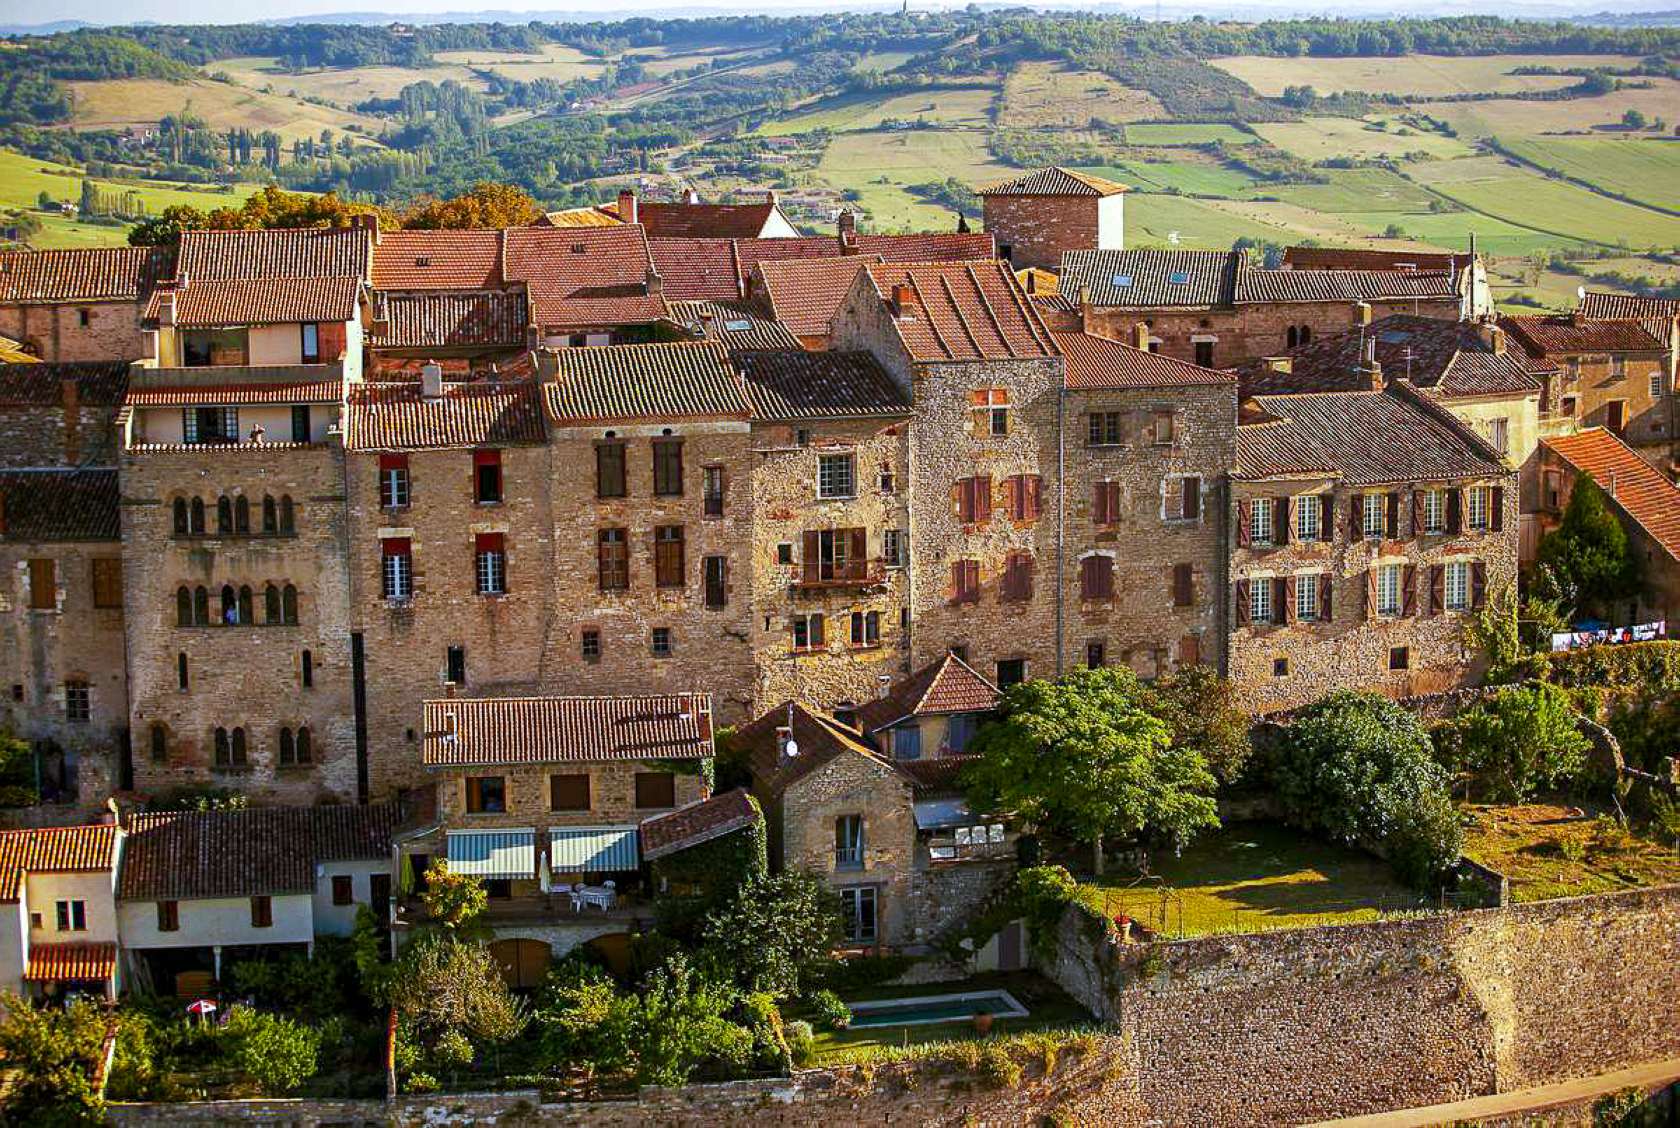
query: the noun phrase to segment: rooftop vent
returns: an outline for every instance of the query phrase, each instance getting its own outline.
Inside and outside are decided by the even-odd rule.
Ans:
[[[746,331],[751,329],[752,324],[750,320],[746,319],[733,319],[724,321],[724,328],[728,331]]]

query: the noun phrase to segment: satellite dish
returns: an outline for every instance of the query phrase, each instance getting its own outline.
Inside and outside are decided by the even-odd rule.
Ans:
[[[789,739],[784,746],[784,754],[790,758],[796,757],[799,753],[799,746],[795,740]]]

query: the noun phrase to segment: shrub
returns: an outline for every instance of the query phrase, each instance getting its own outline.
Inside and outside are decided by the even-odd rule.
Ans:
[[[841,935],[840,900],[823,879],[808,873],[789,872],[771,876],[756,875],[748,879],[710,913],[702,929],[707,957],[716,967],[729,969],[743,989],[769,992],[776,998],[790,998],[822,979],[833,959],[831,954]]]
[[[811,1023],[803,1020],[798,1020],[785,1024],[784,1032],[793,1065],[802,1068],[810,1066],[816,1059],[815,1036]]]
[[[40,1008],[12,993],[0,993],[0,1007],[6,1015],[0,1026],[0,1052],[14,1078],[2,1101],[6,1122],[36,1125],[91,1125],[103,1123],[103,1102],[92,1081],[106,1031],[106,1019],[100,1007],[88,1000],[74,1000],[61,1010]]]
[[[292,1091],[315,1074],[320,1041],[319,1033],[292,1020],[246,1007],[234,1007],[229,1015],[222,1034],[230,1042],[228,1056],[231,1064],[254,1081],[265,1094],[273,1095]]]
[[[822,977],[822,984],[829,989],[843,994],[882,985],[901,976],[915,961],[910,957],[897,955],[855,957],[838,961],[828,968]]]
[[[992,1087],[1000,1089],[1014,1089],[1020,1085],[1023,1075],[1023,1069],[1003,1044],[992,1043],[985,1046],[980,1055],[980,1074]]]
[[[1503,688],[1444,727],[1451,740],[1437,740],[1437,748],[1450,748],[1454,767],[1470,774],[1487,798],[1497,802],[1523,802],[1540,789],[1549,789],[1579,776],[1585,767],[1590,743],[1577,727],[1578,717],[1564,689],[1543,684]]]
[[[837,1031],[847,1028],[850,1024],[852,1017],[850,1010],[837,994],[830,990],[824,989],[814,993],[808,1001],[808,1008],[818,1023],[828,1029]]]

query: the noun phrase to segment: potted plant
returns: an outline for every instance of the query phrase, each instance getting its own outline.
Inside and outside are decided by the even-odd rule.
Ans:
[[[993,1027],[995,1016],[987,1011],[974,1014],[972,1020],[975,1031],[982,1036],[989,1035]]]

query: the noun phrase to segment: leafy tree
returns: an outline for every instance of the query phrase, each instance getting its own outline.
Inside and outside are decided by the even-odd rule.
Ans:
[[[402,213],[400,225],[407,229],[474,228],[498,228],[527,226],[542,215],[542,210],[527,192],[514,185],[486,182],[479,182],[466,192],[451,199],[426,198]]]
[[[426,885],[420,896],[431,921],[449,932],[461,933],[468,931],[487,906],[487,892],[482,882],[474,876],[450,870],[446,861],[439,858],[426,870]]]
[[[1030,681],[1011,688],[1003,699],[1003,717],[977,732],[970,749],[979,757],[963,774],[968,797],[976,809],[1013,812],[1030,825],[1051,828],[1093,844],[1094,869],[1102,873],[1104,837],[1154,835],[1182,844],[1203,829],[1218,825],[1213,793],[1217,784],[1200,749],[1175,745],[1169,725],[1149,711],[1150,697],[1129,669],[1080,670],[1057,681]]]
[[[545,1058],[597,1071],[612,1071],[626,1066],[629,1050],[613,1017],[621,1002],[614,979],[604,968],[585,959],[570,957],[558,961],[548,972],[538,994],[533,1017],[539,1029],[538,1041]]]
[[[1631,551],[1626,531],[1607,503],[1606,497],[1590,474],[1578,474],[1559,527],[1542,539],[1538,551],[1537,588],[1541,596],[1573,604],[1577,611],[1586,609],[1607,610],[1613,603],[1636,595],[1641,587],[1639,557]]]
[[[1166,723],[1173,745],[1199,751],[1217,780],[1224,785],[1236,782],[1242,775],[1252,749],[1249,737],[1250,717],[1236,705],[1234,687],[1211,666],[1197,665],[1167,675],[1144,689],[1147,710]]]
[[[833,960],[832,952],[842,936],[839,900],[819,875],[793,871],[772,876],[756,875],[743,882],[733,895],[711,912],[702,928],[704,951],[711,965],[749,990],[769,993],[778,998],[793,997],[819,982]]]
[[[222,1035],[232,1041],[229,1056],[233,1065],[255,1081],[265,1094],[272,1095],[293,1091],[316,1073],[321,1037],[317,1031],[287,1018],[245,1007],[235,1007],[230,1012]]]
[[[1648,121],[1646,115],[1638,109],[1630,108],[1623,113],[1621,120],[1623,126],[1631,130],[1640,130],[1646,128]]]
[[[1431,740],[1415,716],[1398,704],[1374,694],[1338,690],[1303,710],[1273,753],[1270,775],[1289,821],[1348,844],[1380,846],[1403,879],[1421,888],[1456,862],[1462,847],[1462,831],[1450,800],[1448,773],[1433,757]]]
[[[1585,766],[1589,742],[1577,727],[1578,717],[1565,690],[1548,683],[1501,688],[1488,700],[1444,726],[1436,745],[1448,751],[1454,766],[1472,775],[1491,801],[1521,803],[1541,789],[1550,788],[1578,776]]]
[[[736,1001],[734,989],[703,977],[680,952],[675,954],[646,978],[637,993],[620,1000],[608,1022],[614,1034],[634,1049],[636,1080],[642,1084],[669,1086],[684,1084],[703,1065],[729,1072],[737,1071],[750,1061],[753,1050],[753,1034],[725,1017]]]
[[[107,1019],[100,1006],[87,999],[74,999],[62,1009],[41,1008],[13,993],[0,993],[0,1007],[7,1017],[0,1024],[0,1055],[12,1077],[0,1107],[0,1116],[7,1125],[49,1126],[96,1125],[104,1122],[103,1100],[93,1082],[108,1028]]]
[[[39,798],[34,768],[34,755],[30,745],[7,730],[0,729],[0,807],[16,807],[34,805]]]
[[[434,933],[412,941],[384,978],[384,997],[396,1014],[400,1042],[408,1045],[416,1062],[431,1066],[455,1068],[471,1064],[478,1045],[508,1042],[524,1028],[527,1017],[520,1002],[509,991],[496,962],[485,944]]]

